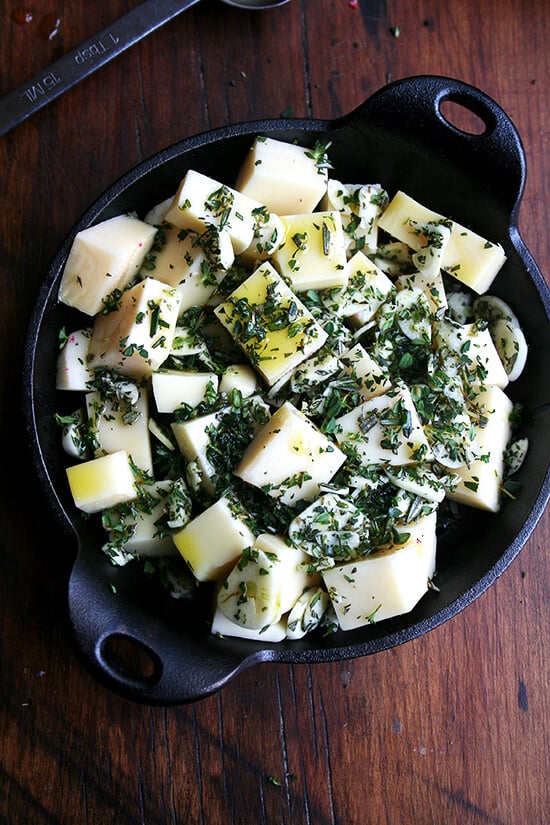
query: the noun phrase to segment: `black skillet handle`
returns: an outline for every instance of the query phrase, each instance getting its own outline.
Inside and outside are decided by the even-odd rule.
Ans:
[[[241,670],[255,663],[262,656],[249,648],[237,649],[232,645],[230,651],[225,643],[208,632],[183,632],[173,620],[164,619],[153,609],[149,610],[135,598],[127,572],[108,563],[106,568],[101,553],[91,547],[81,548],[71,572],[68,592],[69,612],[76,646],[86,665],[99,682],[124,698],[152,705],[174,705],[199,700],[219,690]],[[140,582],[136,580],[136,593]]]
[[[451,78],[421,75],[395,81],[376,92],[361,106],[343,120],[361,131],[363,123],[370,139],[387,142],[388,154],[392,159],[394,169],[400,174],[406,167],[408,180],[415,177],[415,169],[408,164],[415,165],[418,158],[422,161],[416,173],[419,181],[419,187],[425,192],[427,179],[432,176],[436,187],[439,167],[456,169],[458,188],[462,172],[469,189],[473,183],[479,191],[487,192],[487,198],[507,210],[511,225],[515,225],[520,201],[524,190],[526,170],[525,155],[519,134],[509,116],[492,98],[474,86]],[[483,125],[481,134],[456,125],[447,117],[446,102],[457,105],[475,116]],[[403,159],[401,165],[394,160],[400,153]],[[399,189],[398,179],[391,182]]]

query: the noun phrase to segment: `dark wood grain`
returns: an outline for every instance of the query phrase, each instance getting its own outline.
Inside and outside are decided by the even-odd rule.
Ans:
[[[550,273],[550,234],[547,227],[549,131],[550,5],[542,0],[358,0],[297,0],[270,12],[249,13],[204,0],[0,139],[1,396],[2,494],[0,564],[0,823],[10,825],[219,825],[546,825],[550,820],[549,774],[550,517],[545,514],[521,553],[490,590],[451,621],[408,644],[364,659],[308,666],[259,665],[241,674],[218,694],[192,705],[174,708],[145,707],[122,700],[97,684],[82,666],[71,645],[66,612],[66,584],[74,550],[47,510],[27,457],[20,408],[22,356],[26,325],[47,265],[76,219],[106,186],[142,159],[182,138],[224,124],[282,114],[333,118],[349,112],[389,80],[423,73],[450,75],[480,87],[502,105],[520,130],[528,160],[528,177],[519,220],[524,239],[544,273]],[[0,0],[0,95],[9,91],[134,5],[130,0],[105,3]],[[14,23],[13,12],[24,7],[34,17],[28,24]]]

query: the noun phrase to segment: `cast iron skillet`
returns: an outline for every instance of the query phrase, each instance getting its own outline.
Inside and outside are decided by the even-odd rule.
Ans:
[[[51,508],[59,515],[69,546],[78,546],[69,585],[68,606],[78,650],[96,677],[122,696],[149,704],[179,704],[205,697],[220,689],[244,669],[260,662],[315,663],[366,656],[411,640],[449,620],[485,591],[515,558],[541,516],[550,495],[550,415],[547,361],[550,350],[549,289],[518,232],[517,219],[526,174],[523,147],[514,125],[498,105],[478,89],[453,79],[420,75],[392,83],[376,93],[349,115],[333,121],[288,119],[266,120],[228,126],[179,142],[140,164],[108,189],[78,221],[60,249],[42,285],[29,327],[25,359],[25,409],[33,462]],[[380,182],[390,194],[400,188],[429,207],[464,224],[504,246],[508,259],[491,290],[509,303],[520,318],[531,348],[522,377],[507,389],[511,397],[524,403],[527,412],[521,433],[529,438],[531,447],[519,477],[524,487],[516,500],[507,500],[500,514],[490,515],[468,510],[459,532],[449,531],[439,540],[437,592],[429,592],[411,613],[351,632],[308,636],[304,640],[274,644],[217,638],[209,633],[210,595],[185,602],[156,592],[131,564],[124,568],[113,567],[99,550],[105,536],[74,508],[64,473],[68,461],[60,446],[60,431],[53,421],[54,412],[73,412],[65,406],[75,402],[54,390],[58,331],[63,324],[69,332],[90,321],[56,302],[61,271],[76,231],[120,213],[136,211],[141,218],[150,208],[173,194],[187,169],[193,168],[231,185],[239,165],[257,133],[311,146],[316,139],[331,140],[330,155],[336,178],[349,183]],[[441,103],[452,100],[484,122],[483,134],[461,131],[442,116]],[[127,645],[124,654],[116,654],[118,640]]]

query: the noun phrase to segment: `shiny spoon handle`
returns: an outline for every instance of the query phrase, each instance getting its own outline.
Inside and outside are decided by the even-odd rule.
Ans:
[[[39,110],[152,32],[200,0],[144,0],[138,6],[64,55],[44,70],[0,100],[0,135],[5,134],[31,115]]]

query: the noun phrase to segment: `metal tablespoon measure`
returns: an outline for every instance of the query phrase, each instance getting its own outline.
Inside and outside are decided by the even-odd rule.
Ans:
[[[104,29],[61,57],[47,68],[0,100],[0,135],[5,134],[32,114],[36,112],[139,41],[201,0],[144,0],[139,5]],[[285,4],[290,0],[221,0],[227,4],[241,9],[254,10],[267,9]]]

